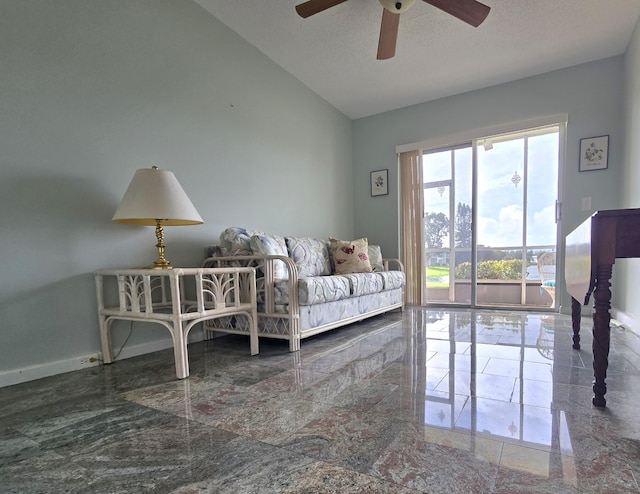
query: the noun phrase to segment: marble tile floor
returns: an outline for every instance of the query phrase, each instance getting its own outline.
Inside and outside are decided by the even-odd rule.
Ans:
[[[572,350],[569,316],[543,313],[409,308],[303,340],[301,352],[289,353],[286,342],[261,338],[261,353],[251,358],[245,336],[227,336],[190,346],[191,377],[176,381],[171,349],[10,387],[0,388],[0,493],[399,493],[640,493],[640,338],[623,327],[613,327],[606,409],[591,406],[591,321],[582,319],[582,351]]]

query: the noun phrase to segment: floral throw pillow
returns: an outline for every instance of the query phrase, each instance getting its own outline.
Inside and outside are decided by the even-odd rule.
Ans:
[[[223,254],[227,256],[236,255],[251,255],[252,253],[250,242],[251,236],[254,235],[262,234],[262,232],[253,231],[238,227],[229,227],[219,234],[220,244]]]
[[[278,235],[268,234],[264,234],[260,235],[253,235],[250,240],[250,244],[253,254],[260,255],[273,255],[288,256],[287,248],[284,237]],[[287,267],[283,261],[275,260],[273,265],[274,267],[274,279],[279,280],[284,279],[288,279],[288,272]]]
[[[368,251],[368,238],[363,238],[351,241],[346,241],[330,238],[330,248],[334,263],[335,269],[335,274],[363,273],[372,272],[372,268],[369,260]]]
[[[289,255],[298,268],[299,277],[305,277],[325,275],[331,274],[331,265],[329,257],[328,247],[326,241],[307,237],[300,238],[292,237],[285,237],[285,239]]]

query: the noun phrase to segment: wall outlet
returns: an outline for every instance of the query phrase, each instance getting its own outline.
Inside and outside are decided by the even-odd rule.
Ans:
[[[581,206],[582,211],[590,211],[591,209],[591,197],[583,197],[582,200],[582,208]]]
[[[79,358],[78,362],[79,362],[80,366],[94,366],[99,364],[99,356],[98,354],[94,354],[92,355],[84,356]]]

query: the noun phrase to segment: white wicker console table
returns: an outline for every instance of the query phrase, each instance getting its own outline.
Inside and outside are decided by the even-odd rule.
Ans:
[[[96,271],[95,276],[103,363],[112,363],[113,359],[111,346],[110,327],[113,320],[124,320],[148,322],[156,322],[164,326],[170,331],[173,342],[176,371],[178,379],[188,378],[189,370],[187,345],[189,332],[197,323],[227,316],[246,315],[250,338],[251,355],[256,355],[259,350],[258,344],[256,298],[256,276],[254,268],[235,267],[221,268],[175,268],[166,270],[146,269],[107,269]],[[236,329],[232,324],[225,329],[215,329],[220,332],[247,334],[247,326]],[[105,296],[115,300],[116,294],[119,301],[117,306],[106,306]]]

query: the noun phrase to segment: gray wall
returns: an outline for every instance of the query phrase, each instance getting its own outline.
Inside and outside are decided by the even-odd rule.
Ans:
[[[111,218],[136,168],[153,166],[173,170],[206,222],[203,226],[166,228],[167,257],[176,265],[198,265],[205,245],[215,241],[223,228],[234,224],[283,234],[348,237],[365,236],[382,245],[385,256],[398,256],[398,203],[395,146],[460,133],[468,130],[559,113],[569,114],[563,236],[589,214],[580,210],[581,197],[593,196],[593,209],[638,206],[637,136],[640,132],[640,36],[637,32],[627,55],[382,114],[352,122],[191,1],[159,0],[2,0],[0,6],[0,253],[0,386],[80,367],[80,360],[99,351],[93,271],[101,267],[140,266],[155,258],[153,228],[112,224]],[[577,173],[578,139],[603,134],[611,135],[608,171]],[[162,329],[137,328],[122,355],[166,347],[168,333]],[[369,172],[384,168],[390,169],[390,195],[373,198],[369,197]],[[615,302],[631,313],[638,298],[637,276],[626,279],[623,298],[614,290]],[[627,118],[627,152],[623,155],[623,105],[630,108]],[[119,325],[114,334],[115,347],[124,342],[127,326]],[[627,93],[621,96],[625,72]],[[624,182],[624,200],[618,194]]]
[[[568,114],[566,167],[561,195],[563,202],[563,219],[561,225],[562,239],[595,210],[620,207],[620,185],[623,163],[623,88],[624,58],[620,56],[573,67],[489,88],[463,94],[354,121],[354,163],[356,236],[365,235],[383,247],[383,252],[388,255],[398,255],[398,178],[395,146],[458,134],[472,130],[542,117],[562,113]],[[579,139],[605,134],[610,135],[609,169],[578,173]],[[390,195],[382,197],[369,197],[369,172],[389,168]],[[563,304],[563,311],[570,311],[570,297],[559,286],[559,304]],[[592,196],[592,212],[581,211],[581,197]]]
[[[136,169],[156,165],[174,172],[206,223],[202,226],[165,228],[166,256],[174,265],[195,266],[202,261],[205,247],[227,226],[245,226],[283,234],[349,237],[353,234],[352,122],[193,2],[170,0],[1,0],[0,7],[0,245],[0,386],[78,367],[81,358],[99,351],[93,270],[104,267],[132,267],[146,265],[156,257],[153,228],[113,224],[110,220]],[[159,327],[136,329],[127,347],[145,352],[167,343],[168,332]],[[116,327],[114,345],[120,345],[126,334],[126,326]]]
[[[625,119],[625,156],[621,187],[622,193],[622,208],[640,208],[640,74],[640,22],[636,27],[625,56],[625,90],[624,97]],[[640,259],[616,260],[614,268],[612,288],[613,298],[613,316],[640,334],[640,277]]]

